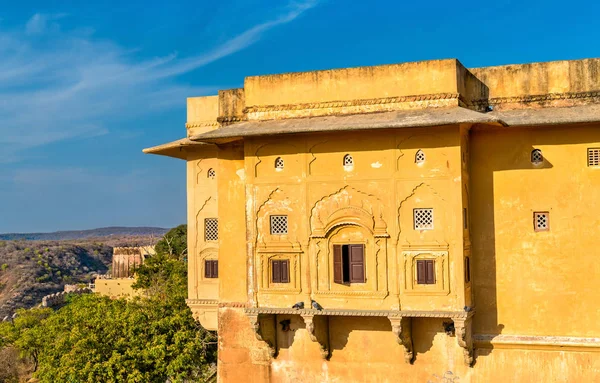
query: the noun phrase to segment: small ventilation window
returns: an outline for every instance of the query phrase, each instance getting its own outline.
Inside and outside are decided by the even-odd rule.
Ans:
[[[415,155],[415,163],[420,164],[420,163],[424,163],[426,158],[425,155],[425,154],[422,150],[418,150]]]
[[[204,220],[205,226],[205,240],[208,241],[217,241],[218,239],[218,219],[216,218],[207,218]]]
[[[600,166],[600,148],[588,148],[588,166],[592,167],[596,167]]]
[[[354,165],[353,161],[353,157],[349,154],[346,154],[343,159],[343,165],[346,166],[352,166]]]
[[[463,208],[463,224],[464,229],[468,229],[468,215],[467,208]]]
[[[288,215],[274,215],[270,217],[270,231],[272,235],[284,235],[288,233]]]
[[[418,209],[414,209],[413,214],[414,212],[414,230],[431,230],[434,228],[433,219],[433,208],[420,208]]]
[[[548,231],[549,229],[549,213],[547,212],[534,212],[534,227],[535,231]]]
[[[537,165],[542,164],[543,162],[543,155],[541,150],[539,149],[534,149],[531,153],[531,160],[532,164]]]
[[[465,283],[469,283],[471,279],[470,264],[470,259],[467,255],[467,257],[465,257]]]
[[[283,170],[284,168],[284,161],[281,157],[277,157],[275,161],[275,169],[278,170]]]
[[[216,171],[212,168],[210,168],[207,172],[207,178],[211,179],[215,179],[216,175]]]

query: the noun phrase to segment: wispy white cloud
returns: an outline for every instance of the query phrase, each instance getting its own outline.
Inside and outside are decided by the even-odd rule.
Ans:
[[[317,0],[289,3],[286,10],[271,20],[257,24],[227,40],[221,45],[192,57],[180,58],[175,53],[152,59],[137,59],[131,50],[110,41],[96,39],[86,29],[64,30],[59,24],[66,14],[35,14],[21,30],[0,30],[0,163],[19,160],[23,150],[63,140],[81,137],[91,137],[109,133],[110,124],[124,119],[151,115],[171,108],[180,107],[185,97],[213,93],[216,89],[178,83],[177,77],[244,49],[259,40],[264,33],[276,27],[293,21],[306,11],[317,5]]]

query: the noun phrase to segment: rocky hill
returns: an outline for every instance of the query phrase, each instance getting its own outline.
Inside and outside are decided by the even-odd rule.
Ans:
[[[7,315],[11,315],[17,308],[28,308],[39,304],[44,296],[62,291],[65,284],[86,284],[93,280],[97,274],[103,274],[107,272],[112,260],[112,248],[119,246],[135,246],[152,244],[158,240],[161,236],[130,236],[120,237],[113,236],[101,238],[92,238],[85,240],[61,241],[0,241],[0,321]]]
[[[153,227],[106,227],[97,229],[74,231],[60,231],[49,233],[12,233],[0,234],[0,240],[44,240],[48,241],[69,240],[88,239],[93,238],[114,236],[115,237],[148,236],[162,237],[169,229]]]

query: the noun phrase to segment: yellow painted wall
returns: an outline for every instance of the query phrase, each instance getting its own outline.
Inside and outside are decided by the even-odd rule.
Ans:
[[[600,132],[598,125],[503,130],[483,129],[471,132],[471,185],[474,295],[478,312],[474,319],[475,331],[479,333],[506,334],[551,335],[594,337],[600,333],[600,306],[596,303],[600,271],[598,237],[600,199],[597,191],[600,184],[600,168],[587,167],[587,148],[600,146]],[[537,211],[548,211],[550,215],[550,231],[534,232],[533,213]],[[537,166],[529,162],[532,149],[541,149],[544,156],[544,163]]]
[[[94,285],[95,285],[94,290],[95,293],[113,298],[121,298],[132,297],[140,295],[142,291],[133,289],[132,285],[135,283],[135,279],[131,278],[118,278],[114,279],[96,279]]]

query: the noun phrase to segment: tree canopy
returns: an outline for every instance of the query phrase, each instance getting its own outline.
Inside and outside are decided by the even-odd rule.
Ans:
[[[95,295],[72,296],[65,306],[55,311],[48,309],[20,310],[13,322],[0,322],[0,347],[15,347],[21,356],[35,363],[35,376],[42,382],[164,382],[178,382],[201,381],[216,360],[216,336],[203,328],[194,320],[185,300],[187,287],[186,242],[186,226],[182,225],[168,232],[156,247],[156,255],[149,257],[138,270],[137,287],[145,289],[146,293],[143,297],[130,300],[109,298]]]

